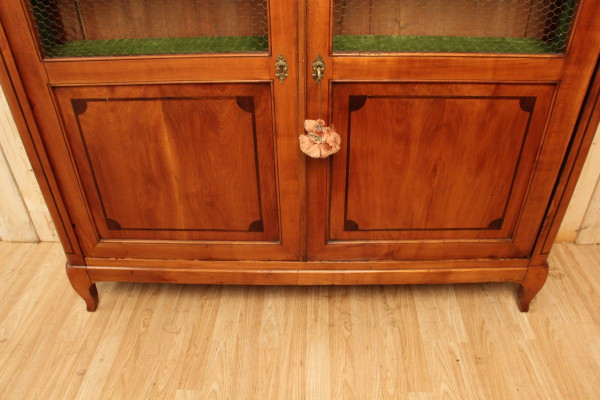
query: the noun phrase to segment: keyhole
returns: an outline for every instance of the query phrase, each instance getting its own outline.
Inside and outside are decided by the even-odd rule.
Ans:
[[[286,62],[282,55],[280,55],[277,59],[275,64],[276,76],[279,80],[282,85],[284,81],[287,76],[288,76],[287,71],[288,67]]]

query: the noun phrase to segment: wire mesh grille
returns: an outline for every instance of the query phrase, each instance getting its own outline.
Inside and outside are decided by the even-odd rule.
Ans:
[[[363,52],[370,53],[393,52],[472,52],[495,53],[528,53],[541,54],[564,53],[576,10],[578,0],[333,0],[333,52]]]
[[[267,0],[29,0],[28,5],[37,27],[38,39],[45,57],[71,57],[203,53],[223,53],[268,52]]]

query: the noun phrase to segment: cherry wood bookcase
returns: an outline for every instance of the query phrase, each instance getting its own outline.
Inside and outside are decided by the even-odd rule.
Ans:
[[[525,312],[548,275],[547,258],[599,121],[600,0],[426,0],[421,2],[389,0],[5,0],[0,3],[1,81],[66,253],[68,278],[91,312],[98,306],[97,281],[304,285],[511,282],[519,284],[519,308]],[[320,115],[341,135],[341,150],[327,159],[309,159],[297,149],[304,119]]]

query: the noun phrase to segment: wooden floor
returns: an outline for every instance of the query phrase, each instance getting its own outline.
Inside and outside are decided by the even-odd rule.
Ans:
[[[64,271],[64,258],[58,244],[0,244],[0,399],[123,399],[156,398],[181,399],[430,399],[443,397],[465,399],[600,399],[600,247],[564,245],[554,247],[549,280],[533,303],[528,315],[517,311],[513,284],[479,284],[446,286],[340,287],[234,287],[99,283],[100,305],[96,313],[86,313],[83,302],[70,287]]]

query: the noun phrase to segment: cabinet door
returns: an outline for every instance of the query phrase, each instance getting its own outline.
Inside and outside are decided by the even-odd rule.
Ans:
[[[292,260],[300,258],[298,163],[296,141],[298,89],[296,7],[282,0],[236,0],[193,2],[185,0],[114,1],[64,0],[48,2],[35,0],[11,0],[0,4],[0,15],[20,68],[66,208],[67,230],[73,230],[82,255],[89,258],[114,258],[251,260]]]
[[[308,259],[317,260],[361,259],[366,260],[401,260],[499,258],[527,258],[532,252],[595,60],[584,47],[598,49],[599,23],[590,17],[595,2],[534,1],[460,2],[421,2],[318,0],[309,2],[308,25],[315,28],[308,40],[309,60],[322,55],[326,71],[320,89],[325,120],[336,128],[342,139],[341,151],[326,159],[308,161],[309,202],[308,219]],[[309,77],[307,103],[308,119],[318,115],[319,86]],[[306,73],[313,73],[310,61]],[[581,15],[574,25],[576,12]]]

